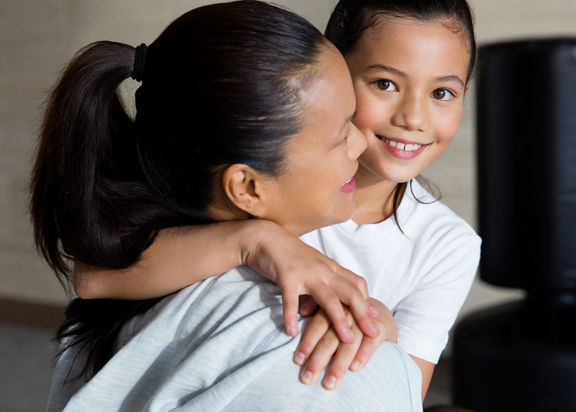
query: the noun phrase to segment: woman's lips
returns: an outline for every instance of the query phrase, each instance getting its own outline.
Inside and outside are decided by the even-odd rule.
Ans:
[[[416,157],[430,144],[420,144],[416,143],[404,142],[386,137],[380,136],[376,137],[382,142],[384,147],[394,156],[401,159],[411,159]]]
[[[355,181],[353,177],[352,177],[341,187],[341,191],[345,192],[346,193],[352,193],[355,191],[356,187]]]

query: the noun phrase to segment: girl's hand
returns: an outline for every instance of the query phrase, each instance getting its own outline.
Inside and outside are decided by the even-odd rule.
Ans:
[[[347,306],[354,320],[353,325],[367,336],[374,338],[378,336],[379,332],[374,319],[376,315],[369,302],[366,281],[361,277],[342,267],[315,249],[307,245],[278,225],[273,224],[260,232],[258,241],[250,240],[246,246],[241,248],[243,262],[277,284],[282,289],[283,303],[283,311],[286,330],[289,335],[294,336],[298,334],[298,317],[299,297],[309,294],[323,310],[324,316],[329,319],[338,338],[343,342],[350,343],[354,342],[354,336],[344,311],[343,304]]]
[[[353,343],[340,343],[324,311],[320,310],[311,320],[303,334],[302,338],[294,356],[295,363],[303,366],[299,379],[306,384],[311,384],[317,380],[320,374],[332,359],[332,363],[326,373],[322,384],[325,389],[332,390],[339,386],[347,370],[359,371],[364,367],[380,344],[385,341],[397,342],[397,332],[396,325],[391,312],[385,305],[374,299],[369,299],[378,312],[378,326],[380,333],[376,339],[364,335],[356,325],[349,312],[347,318],[350,323],[354,338]]]

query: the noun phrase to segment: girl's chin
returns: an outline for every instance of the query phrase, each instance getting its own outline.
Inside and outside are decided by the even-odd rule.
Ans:
[[[396,171],[386,170],[381,173],[378,177],[382,180],[387,182],[391,184],[395,184],[406,183],[413,179],[419,175],[421,171],[419,168],[417,171],[412,170],[408,171]]]
[[[364,158],[362,164],[363,172],[356,175],[356,180],[364,183],[370,181],[373,183],[380,181],[385,181],[393,184],[406,183],[418,176],[427,166],[416,160],[400,160],[390,157],[376,159],[372,158]]]

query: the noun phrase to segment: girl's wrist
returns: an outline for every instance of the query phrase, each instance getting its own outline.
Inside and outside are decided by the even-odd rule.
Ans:
[[[270,242],[273,237],[279,235],[280,226],[273,222],[261,219],[252,219],[241,222],[243,228],[238,232],[239,238],[239,244],[240,260],[241,264],[250,266],[251,261],[257,254],[262,253],[267,243]]]

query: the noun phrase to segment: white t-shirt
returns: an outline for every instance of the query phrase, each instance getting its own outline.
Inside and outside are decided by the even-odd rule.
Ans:
[[[284,333],[280,289],[247,267],[240,267],[223,275],[194,284],[163,300],[147,312],[126,324],[119,339],[119,350],[97,375],[88,381],[66,381],[78,371],[72,365],[76,350],[68,350],[56,365],[47,411],[167,411],[172,410],[195,411],[362,411],[422,412],[420,371],[409,355],[397,345],[387,342],[380,346],[371,360],[361,372],[348,373],[338,391],[325,391],[319,382],[309,386],[301,384],[298,379],[300,368],[291,361],[299,339],[292,338]]]
[[[411,191],[409,185],[397,213],[402,232],[393,218],[374,224],[358,225],[351,220],[306,234],[302,239],[353,272],[364,277],[368,283],[370,295],[385,304],[393,312],[398,328],[398,344],[412,355],[436,364],[448,340],[448,334],[469,291],[478,266],[481,240],[469,225],[440,202],[435,200],[418,182],[413,181]]]

